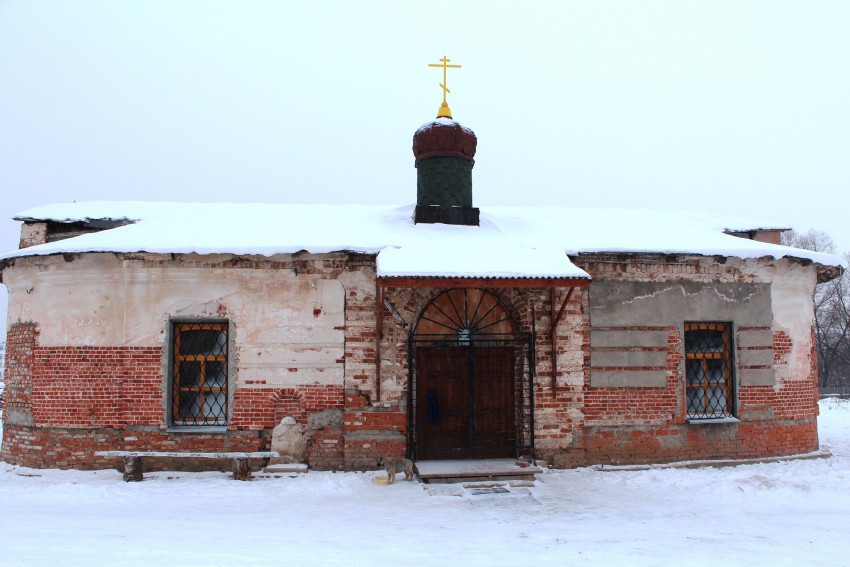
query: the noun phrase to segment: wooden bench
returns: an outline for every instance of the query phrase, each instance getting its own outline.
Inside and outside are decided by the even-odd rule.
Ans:
[[[114,451],[96,451],[94,456],[107,457],[119,457],[124,459],[124,480],[128,482],[143,481],[142,458],[184,458],[207,459],[231,459],[233,463],[233,478],[239,480],[250,480],[252,474],[249,459],[273,458],[281,457],[279,453],[275,451],[237,452],[178,452],[156,451]]]

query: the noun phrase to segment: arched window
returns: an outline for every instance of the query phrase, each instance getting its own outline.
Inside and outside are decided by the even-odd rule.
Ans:
[[[432,337],[442,339],[456,338],[459,344],[468,344],[472,338],[496,335],[512,335],[515,331],[515,326],[512,318],[497,296],[485,290],[460,288],[447,291],[434,298],[421,314],[415,332],[418,338]]]

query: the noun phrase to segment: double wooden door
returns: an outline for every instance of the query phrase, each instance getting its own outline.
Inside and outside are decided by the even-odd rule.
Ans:
[[[465,459],[515,457],[517,448],[515,373],[515,348],[510,346],[492,346],[478,347],[457,344],[450,346],[420,346],[415,349],[416,381],[415,425],[416,429],[416,459]]]

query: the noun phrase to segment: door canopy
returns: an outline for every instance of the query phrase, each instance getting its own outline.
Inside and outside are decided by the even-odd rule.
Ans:
[[[444,292],[433,299],[420,316],[415,333],[418,338],[456,339],[462,343],[486,335],[512,335],[515,331],[515,326],[511,316],[498,298],[488,291],[472,288],[458,288]]]

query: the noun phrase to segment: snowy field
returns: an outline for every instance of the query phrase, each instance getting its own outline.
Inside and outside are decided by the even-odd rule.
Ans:
[[[821,402],[820,443],[833,453],[833,458],[719,468],[602,472],[586,468],[541,475],[534,488],[512,488],[509,494],[482,494],[446,486],[427,489],[417,482],[403,482],[387,487],[375,486],[375,473],[309,473],[299,477],[259,478],[251,482],[233,481],[224,473],[152,473],[141,483],[124,483],[116,470],[90,472],[34,470],[0,464],[0,565],[181,565],[251,566],[256,565],[487,565],[850,565],[850,401],[828,400]]]

